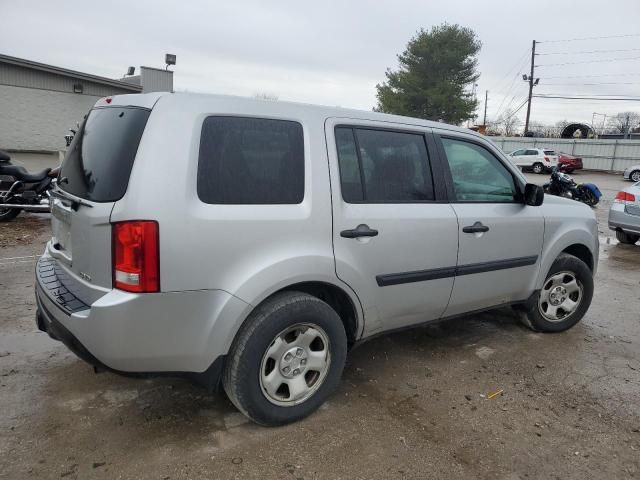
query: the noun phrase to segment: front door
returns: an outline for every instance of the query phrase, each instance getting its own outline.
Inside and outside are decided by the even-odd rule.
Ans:
[[[527,299],[533,290],[539,267],[544,231],[544,219],[540,208],[525,205],[521,199],[522,181],[514,172],[509,169],[491,145],[470,136],[448,136],[444,133],[438,137],[441,155],[446,159],[445,164],[448,168],[447,180],[451,201],[459,222],[459,248],[454,289],[445,316],[454,315]]]
[[[431,133],[424,127],[397,125],[391,126],[387,123],[338,119],[328,119],[326,128],[332,184],[334,250],[337,276],[354,290],[362,303],[365,314],[365,334],[407,326],[439,318],[444,312],[451,294],[458,247],[458,224],[452,206],[445,202],[442,173],[432,160],[435,147]]]

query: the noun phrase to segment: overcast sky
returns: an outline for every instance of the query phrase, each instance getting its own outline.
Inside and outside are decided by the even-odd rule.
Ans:
[[[418,29],[449,22],[472,28],[484,44],[479,57],[480,80],[476,91],[483,102],[485,90],[489,90],[488,119],[523,103],[528,89],[521,76],[528,72],[532,39],[542,41],[536,51],[553,55],[538,56],[536,76],[541,78],[535,93],[640,96],[640,0],[523,1],[507,0],[469,0],[319,1],[259,0],[174,1],[116,1],[0,0],[2,27],[1,53],[114,78],[122,76],[129,65],[162,67],[165,52],[178,54],[174,77],[174,89],[250,96],[260,92],[276,95],[281,99],[370,110],[375,104],[375,85],[384,80],[385,69],[397,67],[397,56]],[[550,124],[563,119],[591,122],[593,112],[610,114],[625,110],[640,111],[640,102],[585,101],[534,99],[531,120]],[[559,42],[545,41],[629,34],[622,38]],[[554,66],[550,64],[589,62]],[[518,114],[524,120],[525,107]]]

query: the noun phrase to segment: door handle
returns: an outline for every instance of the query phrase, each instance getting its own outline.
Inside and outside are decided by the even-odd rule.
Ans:
[[[354,229],[340,231],[340,236],[344,238],[372,237],[377,236],[378,234],[378,230],[372,229],[366,224],[360,224]]]
[[[471,226],[466,226],[462,229],[464,233],[483,233],[489,231],[489,227],[484,225],[480,222],[476,222]]]

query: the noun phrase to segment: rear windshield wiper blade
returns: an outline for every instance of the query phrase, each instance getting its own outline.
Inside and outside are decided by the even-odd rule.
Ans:
[[[84,201],[80,198],[73,195],[65,191],[58,187],[57,187],[50,191],[51,195],[60,199],[68,201],[72,203],[72,207],[76,210],[78,205],[82,205],[93,209],[93,205]]]

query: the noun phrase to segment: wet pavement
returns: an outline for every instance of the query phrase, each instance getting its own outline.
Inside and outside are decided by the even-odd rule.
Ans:
[[[128,379],[108,373],[97,374],[60,344],[37,332],[34,322],[33,267],[48,235],[47,215],[22,215],[15,221],[31,224],[12,241],[11,225],[0,224],[0,237],[7,239],[0,251],[0,479],[41,478],[96,479],[276,478],[280,479],[357,478],[606,479],[640,478],[640,246],[618,245],[606,227],[606,213],[615,193],[626,185],[618,175],[578,173],[575,180],[596,182],[607,197],[596,210],[600,223],[602,249],[593,303],[583,321],[567,333],[549,335],[532,333],[519,325],[509,308],[382,337],[363,344],[351,353],[340,390],[315,414],[298,424],[272,429],[255,426],[237,412],[223,394],[209,394],[185,381],[169,379],[148,380]],[[535,182],[547,179],[530,175]]]

